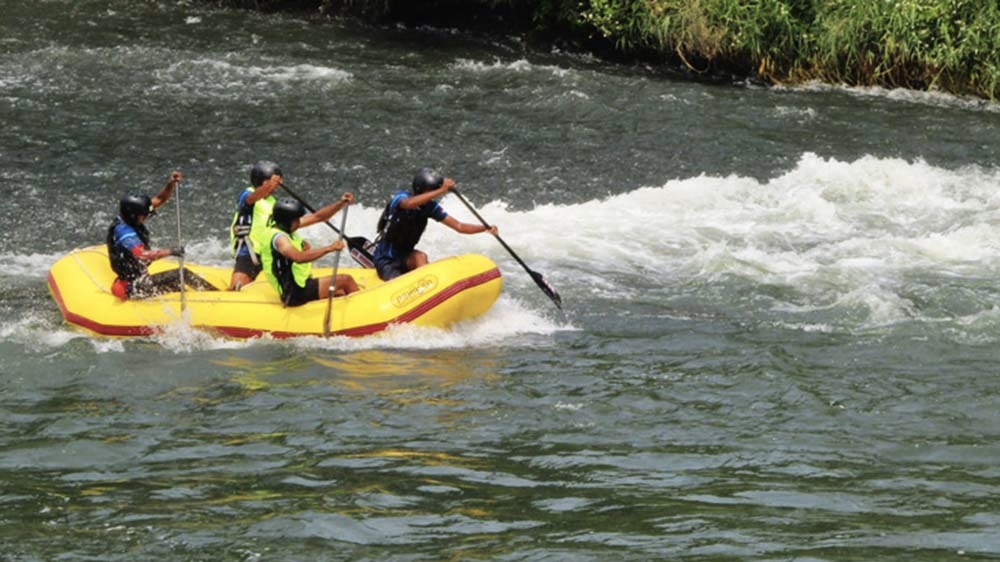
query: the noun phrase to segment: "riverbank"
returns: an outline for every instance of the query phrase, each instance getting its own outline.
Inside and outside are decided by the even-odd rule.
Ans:
[[[330,17],[350,17],[372,24],[443,25],[521,34],[530,40],[594,52],[604,58],[661,65],[705,78],[751,79],[771,84],[794,84],[815,81],[838,84],[936,91],[994,99],[1000,95],[1000,10],[996,5],[960,0],[923,0],[808,2],[785,0],[693,0],[591,0],[582,3],[571,0],[443,0],[418,3],[388,0],[205,0],[215,5],[269,11],[299,11]]]

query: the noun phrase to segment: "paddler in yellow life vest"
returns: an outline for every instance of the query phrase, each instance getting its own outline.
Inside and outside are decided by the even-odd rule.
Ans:
[[[261,259],[262,249],[270,244],[268,230],[272,209],[277,199],[274,194],[275,189],[282,185],[283,176],[281,168],[273,161],[261,160],[254,164],[250,172],[251,185],[241,192],[230,230],[232,245],[235,256],[234,268],[229,289],[236,290],[254,280],[262,270],[263,264]],[[354,201],[353,196],[350,192],[345,192],[338,201],[306,215],[300,219],[300,228],[328,220],[346,205]]]
[[[263,270],[268,280],[278,293],[286,306],[299,306],[307,302],[329,298],[330,276],[319,278],[311,277],[312,262],[331,252],[345,249],[344,240],[338,240],[327,246],[312,248],[296,231],[301,227],[306,211],[302,203],[294,199],[283,198],[274,203],[266,234],[268,243],[260,245]],[[341,296],[358,291],[358,286],[351,275],[338,274],[333,287],[334,296]],[[340,202],[345,204],[354,200],[348,192]]]
[[[241,192],[237,202],[237,207],[230,229],[230,236],[235,262],[230,283],[229,290],[236,290],[254,280],[261,271],[260,253],[255,243],[254,232],[259,240],[263,237],[271,211],[276,199],[272,193],[282,182],[282,173],[280,167],[274,162],[262,160],[254,164],[250,173],[251,186],[247,187]]]

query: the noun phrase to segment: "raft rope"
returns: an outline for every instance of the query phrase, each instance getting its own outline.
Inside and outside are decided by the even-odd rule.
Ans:
[[[80,255],[84,253],[96,253],[100,255],[100,252],[93,250],[88,250],[76,249],[71,254],[75,262],[83,273],[90,279],[94,286],[101,290],[103,293],[114,296],[110,289],[110,286],[104,286],[86,266],[81,260]],[[211,291],[194,291],[192,295],[194,302],[222,302],[221,298],[217,296],[213,298],[210,294]],[[274,304],[274,301],[266,300],[255,300],[240,301],[245,304]],[[158,297],[152,298],[143,300],[154,300]],[[362,287],[361,282],[358,287]]]
[[[106,287],[101,284],[81,261],[79,255],[85,251],[81,250],[74,250],[73,254],[74,260],[82,271],[87,275],[95,286],[105,293],[110,295],[111,294],[110,286]],[[93,249],[88,251],[93,252]]]

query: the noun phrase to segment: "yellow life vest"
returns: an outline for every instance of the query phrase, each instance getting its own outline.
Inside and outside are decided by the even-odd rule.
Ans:
[[[301,251],[305,241],[297,232],[287,233],[272,226],[267,231],[270,242],[257,247],[262,250],[261,254],[262,266],[268,280],[281,297],[284,302],[293,285],[303,288],[310,277],[312,266],[311,262],[297,263],[281,254],[276,248],[274,242],[278,236],[286,236],[295,248]]]
[[[271,242],[271,238],[267,233],[272,227],[270,221],[273,209],[276,199],[272,194],[259,200],[254,204],[251,227],[249,237],[253,248],[258,254],[263,255],[265,248],[269,247]]]

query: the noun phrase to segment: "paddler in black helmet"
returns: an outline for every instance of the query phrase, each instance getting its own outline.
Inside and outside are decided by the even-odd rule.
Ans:
[[[266,233],[268,244],[262,245],[261,260],[266,277],[278,293],[286,306],[299,306],[307,302],[329,298],[330,276],[319,278],[311,277],[312,262],[331,252],[344,249],[344,240],[338,240],[326,246],[313,248],[298,233],[306,209],[298,200],[283,197],[274,204]],[[352,276],[338,273],[334,285],[334,296],[343,296],[357,291],[358,287]]]
[[[409,189],[401,189],[394,194],[384,209],[377,226],[378,233],[377,246],[373,257],[378,276],[384,280],[389,280],[428,264],[428,255],[416,248],[430,218],[442,223],[459,233],[466,234],[489,232],[495,236],[499,233],[496,225],[486,226],[461,222],[447,214],[435,199],[447,193],[456,184],[452,178],[447,178],[431,168],[425,167],[418,170]]]
[[[111,292],[120,299],[142,298],[181,290],[180,273],[177,268],[151,275],[147,273],[149,262],[169,256],[184,256],[184,247],[154,250],[150,248],[150,236],[145,224],[146,219],[170,199],[182,177],[180,171],[174,171],[166,184],[156,196],[151,199],[146,194],[128,193],[119,200],[119,212],[107,231],[107,248],[111,267],[118,276],[111,286]],[[214,286],[185,267],[184,272],[185,284],[199,290],[217,290]]]
[[[252,166],[250,174],[250,186],[241,191],[237,203],[237,207],[230,229],[230,238],[235,261],[230,283],[229,290],[236,290],[254,280],[261,271],[260,251],[254,248],[251,236],[252,226],[256,218],[261,231],[266,224],[272,208],[276,200],[272,193],[282,182],[282,172],[279,166],[272,161],[260,160]]]
[[[261,259],[262,249],[269,244],[268,231],[272,210],[277,200],[274,191],[282,185],[283,178],[282,169],[275,163],[266,159],[254,163],[250,174],[251,186],[244,189],[239,196],[237,207],[230,230],[235,262],[229,289],[236,290],[254,280],[262,270],[263,264]],[[349,192],[344,192],[339,200],[304,216],[300,220],[300,228],[328,220],[345,206],[354,202],[354,195]]]

